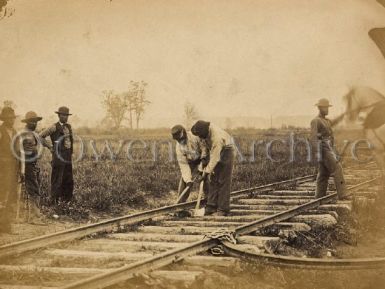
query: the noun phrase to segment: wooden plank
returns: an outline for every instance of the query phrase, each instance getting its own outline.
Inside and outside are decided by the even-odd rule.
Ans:
[[[51,249],[46,251],[45,249],[44,254],[51,257],[71,258],[88,259],[106,259],[123,260],[127,260],[132,261],[139,260],[153,256],[155,254],[140,252],[141,253],[118,252],[91,251],[79,250],[55,249]]]
[[[223,228],[219,223],[218,227],[203,227],[189,226],[177,227],[171,226],[173,227],[152,226],[146,226],[139,228],[140,233],[141,232],[151,233],[180,234],[185,234],[200,235],[212,232]]]
[[[295,207],[295,205],[259,205],[237,204],[231,204],[230,208],[232,209],[230,210],[237,209],[241,209],[260,210],[265,210],[282,211],[290,209]]]
[[[180,242],[184,243],[189,242],[195,242],[201,240],[203,236],[201,235],[192,235],[170,234],[148,233],[133,232],[131,233],[124,233],[110,234],[106,236],[108,239],[123,240],[130,241],[153,242]]]
[[[151,250],[156,251],[163,250],[167,250],[175,248],[179,248],[190,245],[189,243],[181,242],[153,242],[131,241],[120,240],[104,239],[96,239],[94,240],[88,240],[81,243],[74,247],[77,248],[93,249],[107,251],[121,251],[134,252],[140,250]]]
[[[243,209],[234,209],[232,210],[231,211],[231,216],[237,216],[254,215],[271,215],[276,213],[280,211],[268,210],[261,210]]]
[[[17,273],[30,274],[41,274],[48,273],[53,274],[72,275],[76,275],[85,276],[98,274],[107,272],[112,270],[110,269],[88,268],[80,268],[58,267],[43,267],[31,265],[20,265],[22,266],[14,265],[0,265],[0,271],[5,272]]]
[[[267,245],[271,245],[275,246],[276,245],[282,241],[279,237],[261,236],[241,236],[236,239],[239,241],[239,244],[247,244],[256,246],[260,248],[264,248]]]
[[[307,200],[316,199],[314,198],[314,194],[312,195],[287,195],[281,194],[283,195],[259,195],[254,199],[267,199],[276,200],[274,199],[283,200],[299,200],[297,199]]]
[[[161,270],[157,270],[150,273],[150,277],[156,278],[165,279],[169,281],[180,282],[186,282],[191,283],[197,280],[198,277],[203,275],[203,271],[173,271]]]
[[[290,205],[288,206],[299,205],[304,204],[308,202],[308,200],[300,200],[302,199],[294,200],[288,200],[282,199],[284,200],[276,199],[277,200],[269,199],[241,199],[236,202],[240,204],[253,205]]]
[[[189,219],[191,220],[165,221],[162,224],[167,227],[176,227],[178,231],[176,232],[181,233],[185,232],[185,227],[203,227],[201,230],[206,233],[206,232],[218,230],[220,228],[226,228],[230,230],[234,228],[243,224],[242,222],[223,222],[221,225],[219,222],[215,221],[209,221],[193,220]],[[199,228],[196,229],[199,230]]]
[[[0,289],[57,289],[60,287],[48,287],[38,286],[20,285],[4,284],[0,284]]]
[[[184,218],[185,221],[200,221],[217,222],[221,224],[219,226],[227,222],[251,222],[267,216],[263,215],[251,214],[253,215],[241,216],[202,216],[190,218]]]
[[[121,260],[134,261],[141,260],[152,257],[154,254],[144,253],[146,252],[140,253],[114,252],[101,252],[77,250],[54,249],[43,251],[47,256],[65,258],[75,258],[95,260],[103,259],[114,260]],[[238,261],[238,259],[230,257],[206,256],[198,256],[186,257],[182,262],[187,265],[212,266],[225,267],[229,267],[235,265]]]
[[[308,190],[301,190],[295,189],[297,190],[276,190],[269,194],[265,194],[267,195],[278,196],[314,196],[314,191]]]

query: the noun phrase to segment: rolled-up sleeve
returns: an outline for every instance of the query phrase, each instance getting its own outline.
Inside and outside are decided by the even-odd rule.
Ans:
[[[221,152],[224,146],[224,142],[218,139],[216,139],[215,141],[214,139],[210,152],[210,159],[208,164],[204,170],[205,173],[211,174],[214,170],[221,158]]]
[[[183,180],[187,183],[192,181],[192,175],[190,167],[188,163],[187,157],[183,154],[181,150],[179,145],[177,145],[176,148],[176,155],[177,159],[180,169]]]
[[[54,125],[42,131],[39,135],[40,139],[39,140],[43,145],[44,146],[48,148],[52,148],[53,144],[49,144],[45,138],[49,136],[55,132],[56,130],[56,126]]]

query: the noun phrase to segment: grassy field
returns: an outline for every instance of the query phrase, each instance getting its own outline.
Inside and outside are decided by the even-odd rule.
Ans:
[[[176,199],[176,192],[180,175],[179,168],[174,155],[175,145],[164,130],[159,133],[143,134],[129,136],[107,135],[93,135],[82,136],[85,152],[84,156],[81,160],[74,163],[75,197],[74,202],[69,205],[62,204],[55,208],[56,213],[69,215],[74,218],[86,218],[91,214],[106,213],[110,214],[121,213],[130,209],[140,210],[170,204]],[[236,190],[314,173],[314,163],[307,162],[305,146],[299,144],[295,150],[295,161],[290,161],[290,148],[288,144],[288,136],[293,132],[280,130],[240,130],[232,132],[238,147],[238,154],[233,176],[232,190]],[[45,150],[41,163],[42,187],[44,203],[48,204],[49,195],[50,163],[50,154]],[[113,159],[106,149],[102,155],[101,151],[107,139],[116,155]],[[294,134],[299,138],[306,137],[308,131],[298,130]],[[271,143],[269,159],[266,152],[267,148],[266,143],[274,139],[279,141]],[[80,146],[77,142],[74,158],[78,158]],[[263,144],[255,145],[253,154],[252,144],[263,140]],[[286,145],[279,140],[287,140]],[[121,151],[117,152],[120,143]],[[129,147],[129,157],[126,153]],[[156,151],[156,157],[154,160],[154,151]],[[100,156],[95,158],[95,152]],[[92,146],[90,140],[95,141]]]

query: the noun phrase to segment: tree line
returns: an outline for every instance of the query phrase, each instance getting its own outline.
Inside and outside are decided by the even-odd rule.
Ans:
[[[129,86],[127,91],[120,92],[116,92],[113,90],[106,90],[102,92],[102,104],[105,110],[106,114],[105,120],[112,122],[113,129],[119,129],[123,124],[124,120],[127,120],[129,128],[134,129],[134,122],[137,130],[139,128],[140,122],[143,118],[146,108],[151,102],[146,99],[146,90],[147,84],[143,81],[130,81]]]

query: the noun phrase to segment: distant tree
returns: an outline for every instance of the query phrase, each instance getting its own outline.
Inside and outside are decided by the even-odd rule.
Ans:
[[[114,124],[114,128],[117,129],[121,127],[122,122],[124,119],[127,107],[126,101],[125,100],[124,95],[120,94],[116,94],[113,90],[108,90],[110,91],[103,91],[103,97],[102,104],[104,107],[106,111],[106,118],[110,119],[113,123]]]
[[[186,102],[184,106],[184,116],[186,129],[190,129],[194,121],[198,119],[199,117],[198,113],[195,106],[191,103],[190,102]]]
[[[143,117],[144,112],[145,114],[145,107],[151,103],[151,102],[146,99],[146,93],[145,89],[147,85],[148,84],[142,81],[140,85],[139,86],[138,93],[137,93],[135,98],[134,99],[134,106],[136,121],[136,127],[138,130],[140,121]]]
[[[129,87],[128,91],[123,93],[126,102],[126,106],[128,114],[129,125],[132,130],[133,128],[134,115],[135,115],[136,127],[138,129],[141,118],[142,119],[145,112],[145,107],[151,102],[146,99],[146,95],[145,91],[147,84],[143,81],[139,82],[135,81],[130,81]]]
[[[134,104],[135,102],[136,95],[139,88],[139,86],[138,82],[130,81],[129,87],[128,91],[122,93],[122,95],[126,104],[126,109],[128,113],[128,118],[129,126],[132,130],[133,128],[133,116],[135,108]]]
[[[145,88],[148,84],[143,81],[140,82],[130,81],[128,90],[121,93],[115,93],[113,90],[103,91],[103,98],[102,103],[106,111],[106,117],[104,121],[107,123],[107,119],[112,120],[115,128],[119,128],[122,124],[122,123],[126,118],[128,120],[129,128],[133,129],[133,125],[134,119],[136,122],[136,128],[139,128],[139,124],[144,115],[146,106],[151,103],[146,98]]]

